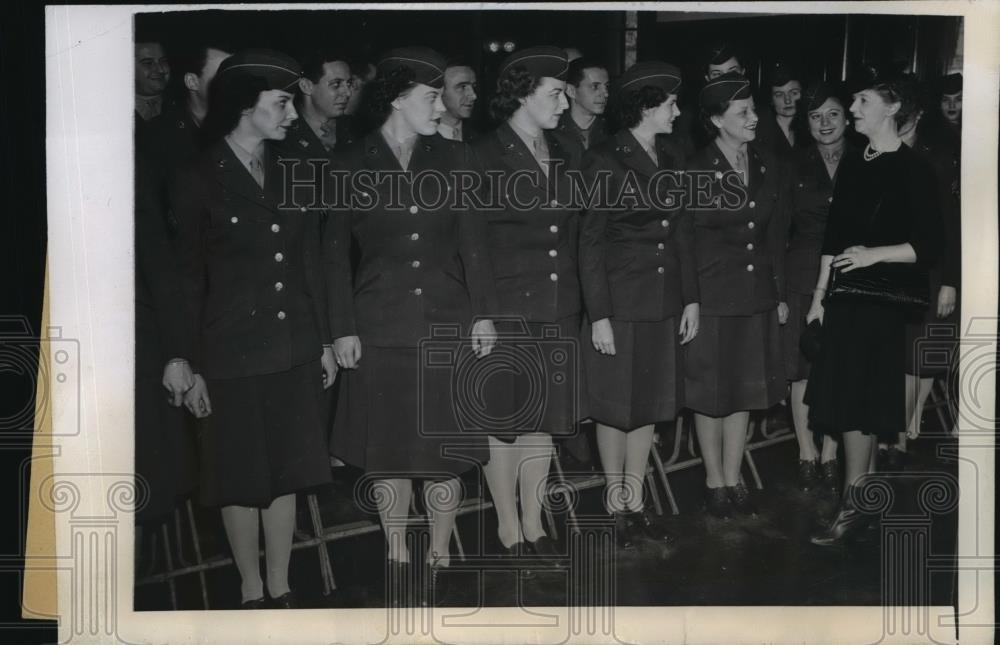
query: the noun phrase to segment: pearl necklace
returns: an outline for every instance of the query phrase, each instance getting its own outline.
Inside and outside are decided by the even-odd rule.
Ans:
[[[883,154],[883,151],[875,150],[872,148],[870,143],[867,144],[863,154],[864,161],[871,161]]]

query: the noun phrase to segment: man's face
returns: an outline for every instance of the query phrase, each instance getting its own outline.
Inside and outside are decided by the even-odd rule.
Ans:
[[[735,72],[742,76],[745,74],[743,67],[735,57],[732,57],[722,63],[717,65],[713,64],[708,64],[708,69],[707,80],[712,80],[726,73]]]
[[[795,80],[791,80],[783,85],[771,87],[771,96],[772,106],[775,114],[787,117],[794,117],[796,112],[797,102],[801,96],[801,86],[799,81]]]
[[[602,68],[586,68],[583,72],[583,77],[578,86],[567,85],[566,91],[571,100],[588,113],[596,115],[603,114],[606,108],[609,94],[609,77],[607,71]]]
[[[141,96],[153,96],[162,94],[165,90],[169,81],[170,67],[163,48],[159,43],[136,43],[135,50],[135,93]]]
[[[446,68],[444,79],[444,87],[442,95],[442,100],[447,112],[456,119],[467,119],[471,117],[477,97],[475,89],[476,79],[475,73],[471,68],[464,66]]]
[[[315,84],[305,80],[309,104],[324,118],[335,118],[343,115],[353,93],[352,89],[351,72],[347,64],[343,61],[325,62],[323,68],[323,74]]]

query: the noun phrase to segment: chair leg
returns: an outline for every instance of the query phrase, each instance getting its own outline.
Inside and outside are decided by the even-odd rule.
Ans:
[[[452,535],[456,545],[456,549],[460,560],[465,562],[465,555],[464,548],[456,522],[456,524],[453,528]]]
[[[177,560],[180,567],[185,568],[189,566],[188,560],[185,554],[185,550],[183,544],[181,522],[181,516],[180,509],[175,506],[173,517],[174,536],[176,541]]]
[[[650,495],[652,499],[655,511],[657,515],[663,515],[663,510],[656,484],[656,480],[653,472],[653,468],[647,464],[646,479],[646,483],[650,491]]]
[[[562,485],[568,488],[573,486],[566,478],[565,475],[555,451],[553,450],[551,458],[557,480]],[[554,541],[559,539],[559,534],[554,515],[551,510],[549,504],[543,504],[543,508],[551,531],[551,537]],[[576,515],[572,504],[568,504],[567,509],[569,517],[569,525],[574,532],[576,529]]]
[[[667,476],[663,462],[658,452],[654,450],[650,452],[653,464],[664,490],[673,515],[679,514],[679,509]]]
[[[163,550],[165,559],[166,573],[170,574],[174,571],[169,535],[169,531],[166,521],[161,526],[163,542]],[[168,576],[167,581],[172,609],[178,610],[175,580],[173,576]]]
[[[325,536],[325,529],[323,526],[318,501],[317,495],[313,493],[307,495],[307,502],[313,530],[315,537],[321,540],[317,546],[320,565],[321,577],[323,581],[323,590],[324,595],[329,595],[336,587],[328,550],[326,541],[321,539]]]
[[[200,539],[193,511],[193,505],[189,497],[185,504],[192,537],[193,546],[196,562],[200,566],[203,562],[203,558],[201,550]],[[205,571],[201,570],[198,572],[203,605],[203,609],[209,609],[209,604]]]

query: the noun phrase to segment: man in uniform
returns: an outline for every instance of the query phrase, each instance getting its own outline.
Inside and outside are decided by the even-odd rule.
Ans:
[[[163,46],[158,36],[141,30],[136,33],[134,66],[135,70],[135,138],[137,147],[144,142],[148,130],[147,123],[161,114],[163,108],[164,94],[170,80],[170,66]]]
[[[606,68],[601,64],[585,58],[577,58],[570,63],[567,77],[566,92],[571,108],[561,115],[558,129],[578,139],[586,150],[607,138],[608,129],[604,115],[609,96],[609,76]]]
[[[468,121],[472,115],[477,97],[476,88],[476,73],[468,63],[459,59],[452,59],[447,64],[444,76],[444,85],[441,97],[446,111],[441,115],[438,127],[438,133],[446,139],[469,142],[475,138],[475,133],[469,125]]]
[[[354,93],[351,68],[343,54],[332,49],[321,49],[308,56],[303,62],[303,76],[299,80],[296,104],[300,117],[289,130],[283,148],[297,150],[303,158],[327,158],[336,147],[345,145],[353,139],[346,122],[345,113]]]

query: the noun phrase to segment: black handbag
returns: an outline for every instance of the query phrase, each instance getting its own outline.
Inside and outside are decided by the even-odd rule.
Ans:
[[[925,309],[930,305],[929,285],[926,275],[914,270],[899,271],[894,275],[888,271],[879,272],[876,266],[853,270],[845,273],[838,268],[831,268],[825,299],[831,301],[839,301],[846,300],[872,302],[896,306],[910,310]],[[869,222],[869,228],[880,208],[881,200],[876,205]]]

